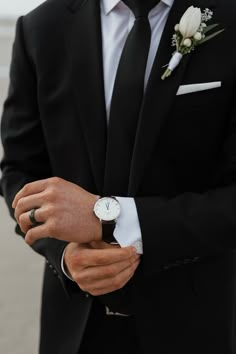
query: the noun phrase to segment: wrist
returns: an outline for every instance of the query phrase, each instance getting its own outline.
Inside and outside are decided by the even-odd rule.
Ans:
[[[95,215],[93,216],[95,221],[94,220],[95,225],[94,240],[95,241],[101,241],[102,239],[102,224],[98,218]]]
[[[94,212],[94,208],[97,202],[101,197],[98,195],[94,195],[94,199],[92,205],[92,214],[94,226],[94,238],[93,236],[94,241],[101,241],[102,239],[102,226],[101,222],[97,217]]]
[[[108,196],[106,197],[99,197],[96,202],[94,206],[94,214],[100,224],[100,230],[101,234],[100,239],[101,241],[101,239],[106,242],[109,243],[117,244],[117,240],[114,237],[113,233],[116,225],[117,219],[119,217],[121,210],[119,201],[113,196]]]

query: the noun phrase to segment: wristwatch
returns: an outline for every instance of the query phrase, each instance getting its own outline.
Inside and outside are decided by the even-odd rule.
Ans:
[[[107,197],[100,197],[97,201],[94,206],[94,212],[96,216],[100,221],[102,225],[102,240],[108,243],[116,244],[118,243],[116,239],[114,238],[113,234],[116,224],[116,223],[121,211],[120,203],[119,202],[115,197],[111,196]]]

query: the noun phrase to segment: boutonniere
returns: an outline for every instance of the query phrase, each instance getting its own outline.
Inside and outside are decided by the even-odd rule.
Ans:
[[[212,33],[212,30],[220,24],[216,24],[206,25],[207,22],[212,19],[213,15],[213,11],[207,8],[202,12],[200,8],[197,8],[193,6],[190,6],[183,15],[179,23],[174,28],[175,32],[172,38],[172,44],[176,49],[172,56],[167,68],[162,76],[162,80],[170,76],[174,69],[178,66],[182,59],[184,55],[188,54],[194,50],[197,46],[204,43],[224,31],[224,29],[216,31]]]

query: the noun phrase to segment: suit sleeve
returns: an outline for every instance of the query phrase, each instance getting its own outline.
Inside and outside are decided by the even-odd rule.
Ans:
[[[37,78],[34,68],[33,63],[27,53],[24,41],[23,28],[23,17],[19,17],[16,26],[16,33],[13,47],[10,74],[10,82],[8,96],[5,102],[3,112],[1,123],[1,136],[4,154],[1,164],[2,175],[1,182],[1,193],[4,197],[9,209],[10,214],[14,219],[14,211],[11,206],[13,200],[16,193],[27,183],[52,176],[48,154],[41,125],[39,109],[37,101]],[[61,281],[68,294],[75,289],[75,285],[67,280],[62,271],[60,264],[63,251],[67,243],[62,241],[47,238],[44,240],[40,240],[32,246],[34,250],[46,258],[46,261],[54,273]],[[24,237],[18,225],[16,225],[16,233]]]
[[[218,166],[216,173],[216,182],[214,187],[202,193],[194,193],[186,192],[171,198],[159,197],[135,198],[143,240],[143,268],[145,272],[160,271],[198,261],[205,257],[218,256],[229,253],[234,252],[236,247],[236,106],[231,109],[231,116],[225,137],[220,160]]]

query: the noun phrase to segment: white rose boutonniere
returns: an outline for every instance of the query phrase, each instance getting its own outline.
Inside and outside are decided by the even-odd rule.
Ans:
[[[211,33],[212,30],[220,24],[213,24],[209,25],[205,24],[213,17],[213,11],[207,8],[202,12],[201,9],[193,6],[190,6],[183,15],[179,23],[175,25],[175,32],[172,38],[172,46],[176,47],[176,50],[173,54],[172,58],[167,66],[167,68],[162,76],[162,80],[170,76],[174,69],[178,66],[182,59],[184,55],[188,54],[195,49],[195,47],[211,39],[217,35],[224,31],[224,29]]]

